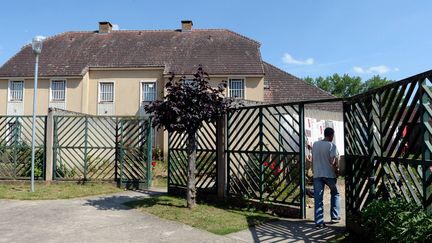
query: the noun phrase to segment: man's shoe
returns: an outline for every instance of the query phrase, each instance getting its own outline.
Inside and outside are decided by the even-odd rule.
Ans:
[[[314,227],[317,229],[321,229],[327,226],[326,225],[325,223],[321,223],[323,224],[318,224]]]
[[[341,221],[341,217],[336,217],[338,218],[333,218],[331,219],[331,223],[339,223]]]

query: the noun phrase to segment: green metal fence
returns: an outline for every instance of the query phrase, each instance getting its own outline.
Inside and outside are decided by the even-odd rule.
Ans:
[[[196,167],[197,171],[196,178],[196,188],[202,193],[216,193],[217,185],[217,172],[216,165],[217,161],[216,146],[216,128],[214,124],[206,124],[198,131],[197,138],[197,152]],[[168,187],[169,193],[177,193],[186,189],[187,183],[187,167],[188,163],[187,150],[187,135],[175,132],[169,134],[169,148]]]
[[[432,72],[429,71],[347,100],[344,105],[345,149],[345,159],[347,172],[346,181],[346,205],[348,214],[357,214],[370,202],[378,198],[392,198],[399,197],[409,202],[413,202],[426,208],[431,208],[432,202],[432,178],[431,174],[432,166],[431,156],[432,148],[431,140],[432,128],[432,111],[431,102],[432,98],[431,85]]]
[[[32,116],[0,116],[0,179],[29,179],[31,175],[31,152],[32,130]],[[46,130],[46,116],[36,116],[35,147],[35,178],[43,179],[44,177],[45,154]]]
[[[292,205],[300,207],[300,216],[305,217],[305,177],[304,168],[305,164],[304,157],[305,153],[304,128],[304,104],[288,104],[284,105],[268,105],[252,107],[242,107],[229,112],[227,118],[227,133],[228,143],[227,147],[228,173],[228,195],[258,200],[264,203],[275,203],[283,205]]]
[[[151,150],[152,146],[151,131],[151,118],[127,117],[93,116],[54,116],[54,178],[60,180],[112,180],[120,182],[123,185],[128,187],[133,186],[145,187],[150,185],[151,175]]]

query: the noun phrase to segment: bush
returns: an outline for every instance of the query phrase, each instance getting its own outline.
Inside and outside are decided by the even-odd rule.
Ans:
[[[366,207],[362,213],[362,218],[363,226],[371,239],[376,242],[432,242],[432,213],[424,210],[420,207],[414,204],[405,202],[399,199],[393,199],[389,201],[379,200],[373,202]]]

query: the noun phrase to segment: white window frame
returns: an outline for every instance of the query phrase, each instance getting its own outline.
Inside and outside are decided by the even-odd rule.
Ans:
[[[50,82],[50,88],[49,101],[55,103],[66,103],[67,95],[67,80],[65,79],[59,79],[55,78],[57,79],[51,79]],[[64,98],[63,100],[57,99],[53,99],[53,94],[52,96],[53,89],[52,91],[53,83],[56,82],[60,82],[58,81],[63,81],[64,83]]]
[[[227,92],[228,92],[227,96],[230,97],[232,97],[238,99],[246,99],[246,78],[244,77],[230,77],[228,81],[228,87]],[[235,97],[231,96],[231,81],[234,80],[242,80],[243,84],[243,97],[239,98],[240,97]]]
[[[264,89],[270,89],[270,81],[268,79],[264,79],[264,83],[263,86],[264,84]]]
[[[23,80],[9,80],[8,91],[8,102],[13,103],[22,103],[24,102],[25,86],[25,81]],[[21,100],[13,100],[12,97],[11,91],[12,83],[15,82],[21,82],[22,84],[22,95]]]
[[[189,85],[193,83],[194,82],[197,82],[193,80],[195,79],[193,77],[191,78],[185,78],[183,82],[184,82],[185,85]]]
[[[113,81],[99,81],[98,84],[98,103],[113,104],[115,101],[115,82]],[[113,87],[112,92],[112,100],[110,101],[102,101],[101,98],[101,85],[107,83],[111,83]]]
[[[158,99],[157,94],[158,90],[157,85],[157,80],[141,80],[140,83],[140,88],[139,86],[140,94],[140,104],[149,103]],[[155,93],[154,100],[150,101],[144,101],[143,92],[144,83],[145,84],[151,84],[152,82],[155,87]]]

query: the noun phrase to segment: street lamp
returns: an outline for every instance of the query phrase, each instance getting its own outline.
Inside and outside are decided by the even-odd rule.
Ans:
[[[36,55],[35,66],[34,86],[33,103],[33,112],[32,133],[32,142],[31,163],[31,192],[34,192],[34,171],[35,149],[35,136],[36,114],[36,102],[37,90],[38,70],[39,54],[41,53],[43,44],[44,37],[40,36],[37,36],[33,38],[32,43],[32,49],[35,55]]]

